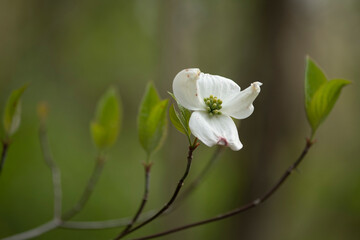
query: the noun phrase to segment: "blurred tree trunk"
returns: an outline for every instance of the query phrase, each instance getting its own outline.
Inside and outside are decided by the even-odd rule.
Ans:
[[[253,139],[247,139],[249,162],[248,188],[243,195],[245,198],[240,200],[239,205],[259,196],[271,186],[273,181],[269,180],[276,161],[275,157],[277,147],[288,127],[286,105],[290,105],[289,100],[284,98],[286,90],[284,67],[281,59],[282,51],[283,37],[286,33],[286,28],[287,20],[285,0],[273,0],[275,1],[259,0],[255,11],[258,15],[254,17],[257,19],[252,27],[256,40],[253,39],[249,54],[245,71],[247,70],[247,79],[259,80],[264,83],[261,93],[257,101],[261,101],[261,105],[256,103],[256,112],[255,121],[248,121],[245,129],[241,128],[241,132],[247,136],[253,136]],[[268,219],[266,206],[262,205],[260,210],[256,209],[239,217],[239,221],[232,222],[237,226],[232,228],[235,231],[233,236],[241,236],[242,239],[266,239],[261,230],[266,227],[265,225]]]

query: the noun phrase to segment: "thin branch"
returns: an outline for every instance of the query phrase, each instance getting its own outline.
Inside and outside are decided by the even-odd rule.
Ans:
[[[119,235],[114,239],[117,240],[137,230],[146,225],[154,220],[167,210],[172,204],[175,200],[183,185],[185,180],[189,173],[192,161],[192,157],[194,150],[198,147],[197,140],[196,138],[193,144],[194,145],[189,146],[188,156],[187,159],[187,166],[185,171],[182,177],[179,181],[177,186],[172,196],[168,202],[166,203],[164,207],[159,210],[156,214],[147,220],[130,230],[124,235]]]
[[[131,229],[134,224],[138,219],[146,204],[148,197],[149,189],[150,171],[152,164],[144,163],[145,177],[145,188],[143,198],[138,210],[132,220],[122,232],[118,237],[119,239],[127,234],[127,232]]]
[[[313,144],[312,140],[307,139],[306,144],[301,154],[298,158],[285,172],[274,186],[267,192],[261,197],[256,199],[253,201],[240,207],[221,215],[201,221],[175,228],[170,230],[155,234],[139,238],[133,239],[134,240],[142,240],[151,239],[167,235],[187,229],[194,227],[225,219],[238,214],[246,211],[258,206],[259,205],[264,202],[274,194],[286,180],[289,177],[293,170],[295,170],[304,158]]]
[[[21,240],[30,239],[36,237],[45,233],[58,227],[60,223],[60,220],[58,219],[54,219],[44,224],[25,232],[1,239],[4,240]]]
[[[225,148],[221,146],[217,146],[213,154],[208,162],[204,168],[200,173],[189,185],[183,192],[179,194],[179,196],[177,200],[177,205],[172,208],[177,207],[179,202],[184,200],[195,190],[205,177],[212,168],[217,161],[220,154],[223,150]],[[169,212],[170,208],[169,210],[166,212]]]
[[[51,171],[52,177],[54,196],[54,217],[55,219],[59,219],[61,218],[62,210],[62,196],[61,177],[61,173],[54,160],[50,149],[45,122],[41,120],[39,131],[39,137],[42,151],[44,159]]]
[[[66,221],[59,227],[68,229],[89,230],[95,230],[102,229],[117,228],[123,226],[125,226],[131,223],[132,218],[131,217],[128,217],[124,218],[114,219],[110,220],[98,221],[83,222],[77,221]],[[156,213],[156,211],[152,210],[141,214],[141,215],[138,220],[141,221],[148,219]]]
[[[96,164],[93,172],[83,193],[80,199],[77,204],[60,219],[54,216],[52,220],[40,226],[19,234],[14,235],[1,240],[20,240],[33,238],[41,235],[47,232],[62,226],[66,220],[71,218],[77,214],[84,206],[90,197],[97,182],[103,168],[105,160],[101,157],[99,157]],[[47,155],[46,160],[48,165],[51,166]],[[57,199],[59,195],[59,192],[55,193]],[[59,207],[56,207],[56,212],[59,211]],[[53,180],[54,182],[54,175]],[[53,175],[53,170],[52,173]]]
[[[6,141],[6,140],[2,142],[2,151],[0,163],[0,175],[1,173],[3,168],[7,155],[8,150],[10,143],[9,145],[9,141]]]
[[[100,176],[104,166],[105,162],[105,161],[104,157],[100,156],[99,156],[97,160],[92,174],[88,181],[88,182],[84,191],[81,197],[75,206],[63,215],[62,220],[66,221],[70,219],[75,216],[78,212],[80,212],[85,205],[89,199]]]
[[[25,232],[8,237],[1,240],[18,240],[27,239],[39,236],[58,227],[70,229],[87,230],[107,229],[111,228],[115,228],[127,225],[133,220],[129,217],[123,218],[101,221],[84,222],[72,221],[59,221],[54,219],[38,227]],[[193,190],[197,187],[201,180],[210,169],[213,165],[219,155],[221,149],[218,148],[214,153],[208,163],[197,178],[190,184],[189,189],[184,191],[183,194],[179,194],[178,202],[187,198]],[[151,218],[156,212],[155,210],[151,210],[147,212],[142,214],[138,218],[139,222],[145,221]],[[164,215],[170,213],[173,208],[171,208],[162,214]]]
[[[61,228],[71,229],[88,230],[104,229],[115,228],[125,226],[131,223],[131,217],[122,218],[100,221],[70,221],[64,222],[61,226]],[[198,187],[201,182],[206,176],[214,165],[224,148],[225,147],[218,146],[204,168],[196,178],[190,183],[188,187],[181,192],[177,198],[177,204],[170,208],[165,212],[161,215],[163,216],[170,213],[178,207],[180,202],[188,198],[193,191]],[[157,212],[154,210],[150,210],[140,215],[138,219],[139,222],[142,222],[148,219]]]

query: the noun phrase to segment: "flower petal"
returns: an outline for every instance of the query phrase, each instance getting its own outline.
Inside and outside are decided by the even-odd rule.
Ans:
[[[198,81],[200,73],[200,69],[194,68],[192,69],[185,69],[179,72],[175,77],[173,83],[173,91],[176,98],[179,103],[186,108],[190,110],[203,110],[205,107],[205,103],[201,99],[199,95],[198,88]]]
[[[207,98],[211,95],[220,99],[224,102],[225,102],[233,98],[238,94],[240,93],[240,87],[233,81],[227,78],[215,75],[201,73],[198,81],[199,89],[200,94],[202,98]]]
[[[206,112],[194,112],[191,116],[189,123],[189,125],[193,135],[203,142],[206,145],[210,147],[216,145],[216,144],[221,145],[229,146],[232,150],[236,151],[240,150],[243,146],[240,142],[237,129],[235,124],[233,120],[228,116],[223,115],[211,116]]]
[[[229,101],[223,101],[223,107],[221,111],[223,114],[228,115],[234,118],[238,119],[242,119],[246,118],[250,116],[254,110],[253,102],[258,95],[260,91],[260,86],[263,84],[259,82],[256,82],[252,83],[250,87],[249,87],[237,94],[234,98]]]

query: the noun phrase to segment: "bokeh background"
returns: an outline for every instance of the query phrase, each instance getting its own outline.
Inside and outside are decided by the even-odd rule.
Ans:
[[[48,123],[49,136],[54,157],[62,172],[64,211],[75,204],[83,189],[95,163],[96,150],[90,138],[89,123],[93,118],[97,100],[111,84],[118,88],[124,107],[124,120],[119,140],[110,152],[107,164],[92,197],[84,210],[73,220],[102,220],[131,216],[137,208],[143,192],[143,169],[141,163],[146,156],[137,139],[136,121],[139,104],[147,82],[153,80],[163,98],[169,98],[166,91],[171,91],[172,81],[177,72],[188,67],[199,67],[202,71],[225,76],[234,80],[244,89],[253,81],[263,81],[262,91],[255,103],[255,114],[241,122],[239,133],[245,148],[238,152],[226,150],[199,188],[172,214],[157,220],[131,236],[141,236],[210,217],[234,208],[259,196],[271,186],[299,154],[310,131],[305,117],[303,90],[305,56],[309,54],[320,64],[330,78],[345,78],[353,81],[352,85],[345,88],[331,115],[318,131],[317,142],[299,169],[269,201],[257,208],[229,219],[167,236],[162,239],[295,239],[360,239],[360,127],[360,104],[358,80],[360,76],[360,2],[356,0],[220,0],[181,0],[94,1],[0,0],[0,104],[2,113],[6,99],[12,90],[27,82],[32,83],[23,97],[23,112],[22,125],[14,137],[0,181],[0,238],[33,228],[51,219],[53,202],[51,175],[43,160],[38,139],[39,123],[36,114],[36,107],[39,101],[47,101],[50,107]],[[187,139],[169,125],[168,137],[162,149],[154,156],[148,210],[162,207],[171,194],[186,165]],[[73,231],[58,228],[36,239],[111,239],[122,229]],[[194,179],[215,150],[202,145],[195,154],[193,168],[188,180]]]

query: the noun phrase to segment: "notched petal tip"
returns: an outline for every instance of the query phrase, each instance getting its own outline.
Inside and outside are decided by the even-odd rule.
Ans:
[[[230,147],[230,149],[234,151],[238,151],[242,149],[243,147],[242,143],[239,140],[231,142],[228,142],[226,138],[222,137],[221,136],[217,143],[217,145],[228,147]]]
[[[259,93],[261,89],[260,86],[264,85],[260,82],[255,82],[251,84],[252,88],[253,91],[257,93]]]
[[[178,75],[181,75],[186,76],[187,79],[194,80],[198,80],[201,73],[200,69],[198,68],[187,68],[189,69],[185,69],[179,72]]]
[[[230,103],[224,104],[223,103],[223,107],[222,112],[234,118],[239,119],[243,119],[248,117],[253,113],[254,109],[253,102],[259,94],[261,90],[260,86],[263,84],[260,82],[253,82],[249,87],[239,93]]]
[[[217,145],[228,146],[228,143],[226,139],[222,137],[221,136],[217,143]]]

